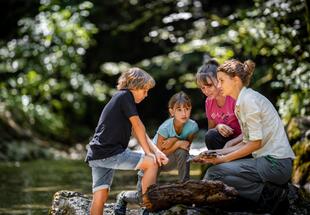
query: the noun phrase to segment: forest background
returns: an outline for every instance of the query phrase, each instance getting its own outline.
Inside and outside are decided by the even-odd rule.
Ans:
[[[291,143],[297,155],[295,162],[295,182],[302,184],[310,181],[310,146],[309,142],[310,90],[310,25],[309,0],[261,0],[247,1],[237,0],[233,2],[228,0],[215,1],[207,0],[163,0],[159,1],[139,0],[115,0],[111,1],[93,0],[89,1],[79,0],[70,1],[66,0],[12,0],[0,2],[1,17],[0,23],[0,161],[20,161],[46,158],[53,159],[57,153],[74,151],[85,152],[85,147],[93,133],[101,111],[115,91],[116,82],[121,72],[133,66],[138,66],[150,73],[156,79],[156,85],[138,108],[149,134],[153,136],[157,127],[168,117],[167,108],[168,99],[176,92],[182,90],[189,94],[193,102],[192,118],[197,121],[201,129],[207,128],[204,110],[204,98],[195,82],[195,74],[206,55],[215,58],[221,63],[230,58],[236,58],[242,60],[253,59],[256,64],[256,70],[250,86],[270,99],[277,109],[284,123]]]

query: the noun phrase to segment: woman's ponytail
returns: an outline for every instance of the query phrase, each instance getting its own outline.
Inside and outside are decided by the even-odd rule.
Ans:
[[[246,73],[245,77],[245,81],[244,82],[246,86],[248,86],[250,82],[250,81],[255,69],[255,63],[251,60],[247,60],[243,63],[244,65],[244,72]]]
[[[225,73],[231,77],[233,77],[238,76],[241,80],[244,86],[248,86],[249,84],[255,68],[255,63],[251,60],[247,60],[243,63],[242,64],[239,60],[233,59],[225,61],[222,65],[221,65],[218,67],[217,72],[221,72]]]

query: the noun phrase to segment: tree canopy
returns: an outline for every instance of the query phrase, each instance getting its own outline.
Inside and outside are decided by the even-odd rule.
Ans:
[[[236,1],[232,5],[231,1],[187,0],[140,1],[136,0],[124,1],[119,0],[111,1],[94,0],[90,1],[80,1],[41,0],[39,4],[36,0],[31,4],[20,5],[20,1],[16,0],[1,6],[7,21],[0,24],[9,30],[0,34],[0,131],[2,138],[0,145],[0,159],[7,159],[9,142],[35,138],[46,141],[56,141],[68,146],[80,142],[87,142],[96,125],[100,112],[115,90],[116,81],[121,72],[132,66],[138,66],[146,70],[155,78],[157,85],[139,108],[143,120],[152,132],[168,115],[166,106],[170,96],[180,90],[186,91],[193,100],[193,118],[198,121],[201,127],[207,127],[203,107],[204,100],[195,83],[195,73],[206,55],[215,58],[221,63],[230,58],[236,58],[241,60],[252,59],[257,63],[251,86],[265,95],[276,105],[286,125],[294,117],[309,116],[310,98],[309,92],[310,84],[310,33],[309,6],[305,0],[274,0]],[[14,18],[10,18],[9,14],[15,14]]]

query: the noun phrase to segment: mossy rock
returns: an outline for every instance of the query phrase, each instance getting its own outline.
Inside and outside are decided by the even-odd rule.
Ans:
[[[296,159],[294,161],[293,175],[292,178],[293,182],[302,186],[310,182],[310,140],[306,139],[297,143],[293,146],[293,149],[296,155]]]

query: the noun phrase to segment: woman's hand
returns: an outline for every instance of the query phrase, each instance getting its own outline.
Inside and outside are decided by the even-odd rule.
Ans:
[[[218,156],[211,158],[203,159],[202,162],[205,163],[217,164],[224,163],[226,162],[225,155],[218,155]]]
[[[226,137],[228,137],[233,134],[233,129],[227,125],[223,124],[219,124],[217,125],[216,126],[217,131],[223,136]]]

